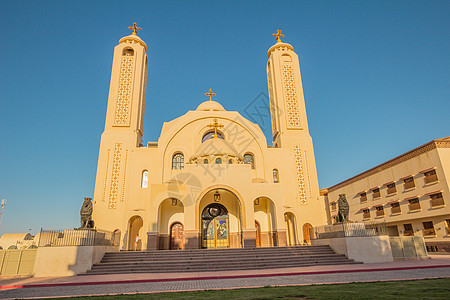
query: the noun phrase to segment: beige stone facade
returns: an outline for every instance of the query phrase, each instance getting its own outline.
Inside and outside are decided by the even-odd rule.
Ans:
[[[350,207],[349,220],[361,222],[376,221],[386,221],[390,236],[423,236],[429,252],[450,252],[450,209],[449,205],[450,197],[450,137],[434,140],[371,169],[326,189],[320,191],[325,195],[328,223],[334,223],[338,210],[337,200],[340,194],[345,194]]]
[[[121,232],[121,249],[165,249],[212,248],[298,245],[309,241],[308,232],[309,227],[326,224],[325,208],[319,192],[312,140],[309,134],[298,58],[291,45],[279,41],[268,50],[267,73],[273,132],[273,147],[269,145],[260,127],[235,111],[228,111],[217,101],[200,101],[186,114],[164,124],[158,141],[144,144],[142,140],[148,60],[146,44],[136,35],[122,37],[115,48],[105,128],[101,138],[93,204],[93,218],[96,228]],[[154,99],[148,99],[147,104],[151,106]]]

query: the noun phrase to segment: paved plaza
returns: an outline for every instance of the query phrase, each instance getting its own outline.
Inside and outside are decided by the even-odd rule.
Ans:
[[[355,265],[325,266],[251,271],[232,271],[216,273],[211,272],[195,273],[161,274],[152,274],[148,273],[138,274],[103,275],[50,278],[8,278],[0,279],[0,299],[19,298],[65,297],[72,296],[147,293],[170,291],[187,291],[275,286],[321,284],[399,280],[405,280],[450,277],[450,256],[433,256],[430,260],[419,260],[399,261],[392,263],[386,263]]]

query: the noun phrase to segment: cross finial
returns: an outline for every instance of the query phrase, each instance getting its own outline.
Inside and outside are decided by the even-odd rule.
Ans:
[[[137,23],[135,22],[134,21],[133,26],[131,26],[127,27],[131,30],[133,30],[132,36],[133,35],[137,35],[137,30],[142,30],[142,28],[138,27],[137,28]]]
[[[212,101],[212,96],[216,96],[216,94],[212,92],[212,89],[210,88],[208,93],[205,93],[206,96],[209,96],[209,101]]]
[[[276,37],[277,41],[277,42],[281,42],[281,41],[280,37],[284,37],[286,36],[281,33],[282,31],[278,29],[277,28],[277,33],[271,34]]]
[[[218,128],[222,128],[225,126],[221,124],[220,125],[217,121],[217,118],[214,118],[213,123],[213,124],[206,125],[209,126],[207,127],[214,128],[214,138],[217,138],[217,130]]]

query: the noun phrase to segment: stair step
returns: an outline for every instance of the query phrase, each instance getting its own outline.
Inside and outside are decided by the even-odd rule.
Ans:
[[[101,262],[94,265],[86,274],[110,274],[133,273],[159,273],[196,272],[238,270],[251,270],[281,268],[301,267],[323,265],[350,264],[357,263],[348,259],[343,255],[337,254],[328,246],[298,246],[293,247],[240,248],[228,249],[203,249],[181,250],[171,250],[112,252],[105,254]]]

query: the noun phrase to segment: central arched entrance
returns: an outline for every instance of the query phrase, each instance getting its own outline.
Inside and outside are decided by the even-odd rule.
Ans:
[[[230,246],[229,239],[229,225],[228,210],[222,205],[218,203],[210,204],[204,208],[201,215],[202,221],[202,248],[227,248]]]

